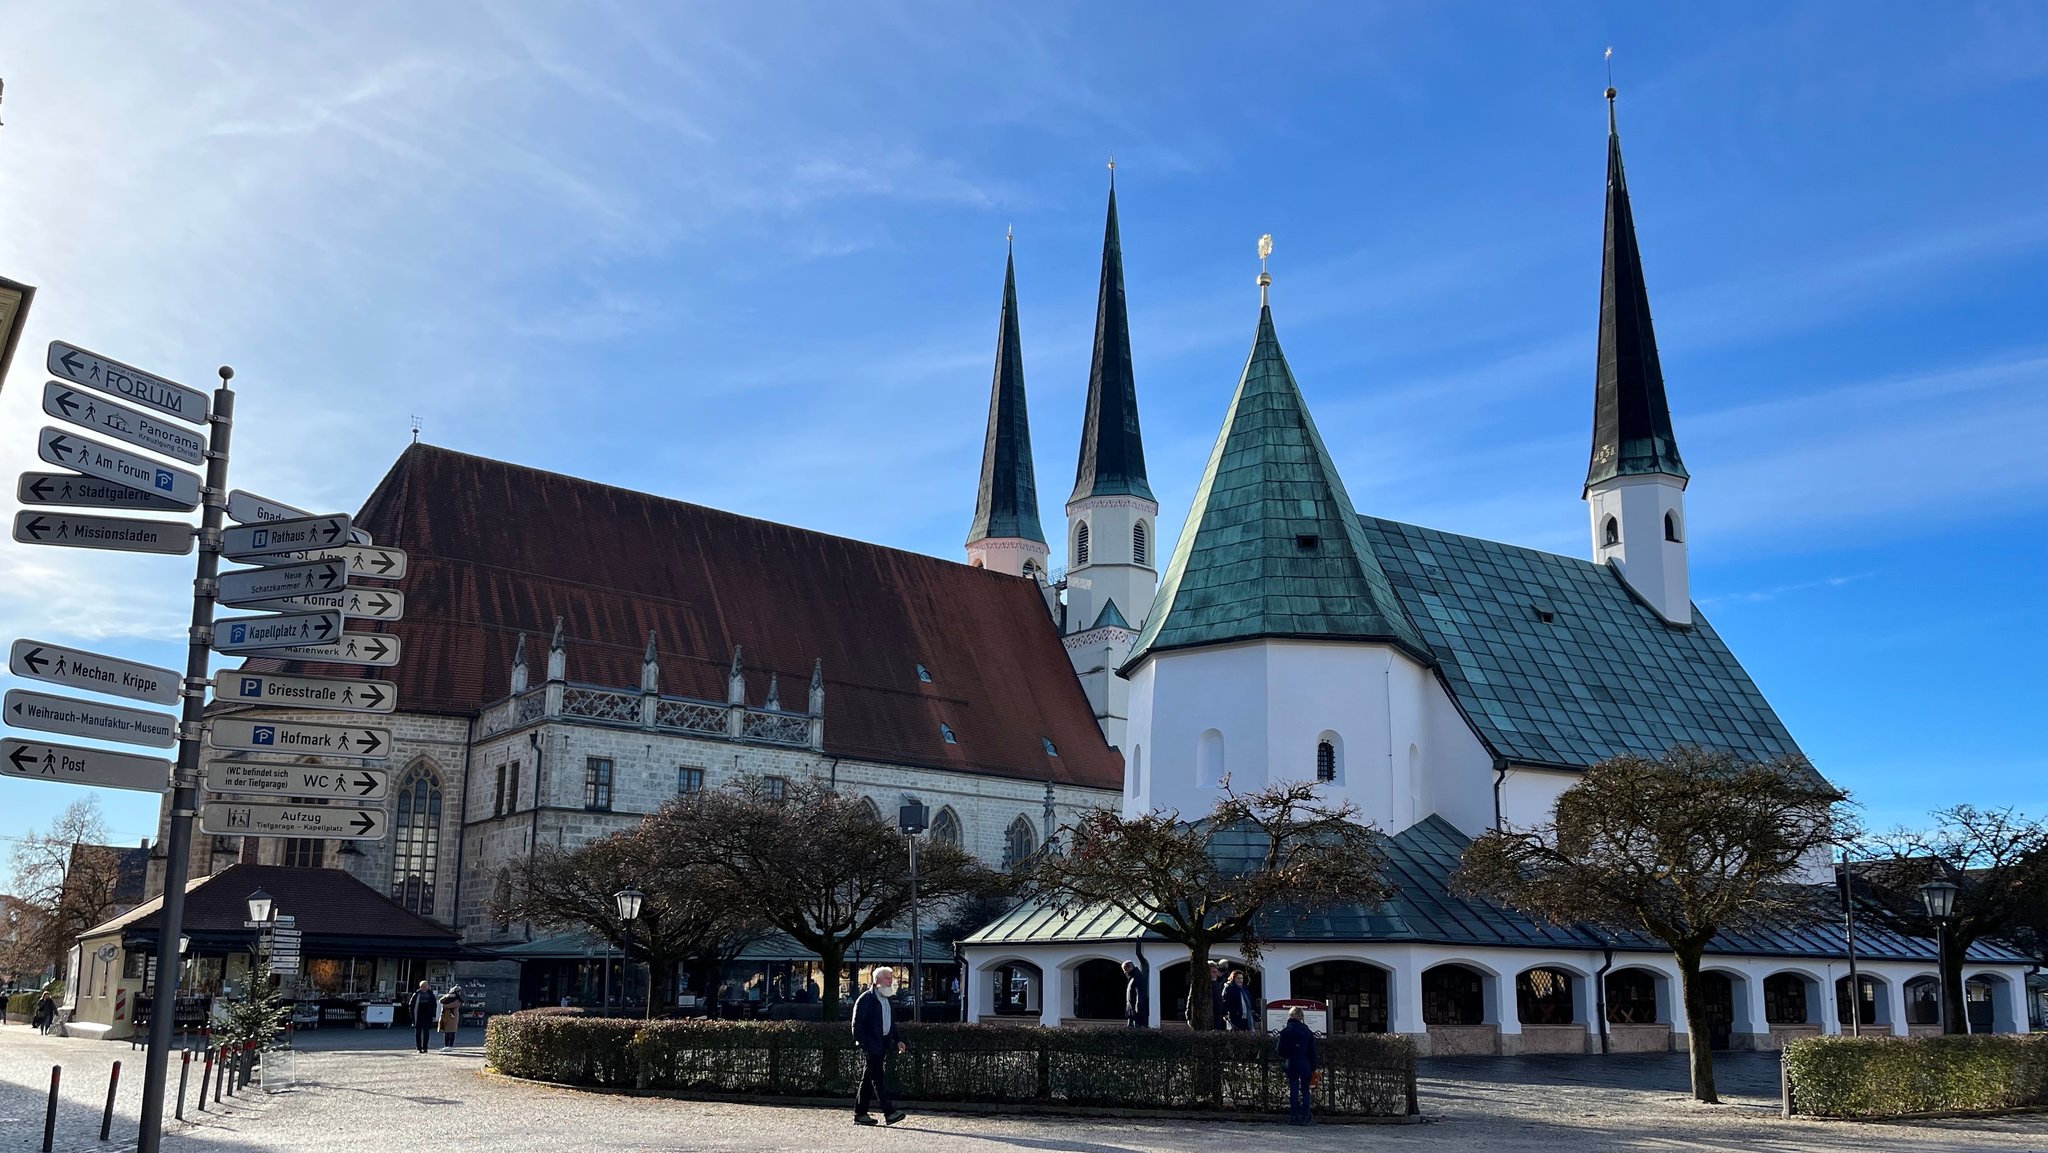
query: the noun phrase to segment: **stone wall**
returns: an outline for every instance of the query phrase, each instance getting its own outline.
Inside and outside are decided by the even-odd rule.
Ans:
[[[1608,1036],[1608,1052],[1613,1053],[1644,1053],[1667,1052],[1672,1049],[1672,1030],[1669,1024],[1616,1024],[1610,1023],[1607,1028]]]
[[[1578,1024],[1564,1025],[1544,1025],[1522,1024],[1520,1036],[1519,1051],[1522,1055],[1541,1054],[1563,1054],[1582,1055],[1588,1051],[1588,1032],[1586,1026]],[[1501,1038],[1503,1053],[1512,1039],[1511,1035]]]
[[[1497,1055],[1500,1051],[1498,1027],[1493,1025],[1473,1026],[1430,1026],[1427,1031],[1429,1046],[1427,1056],[1448,1056]]]

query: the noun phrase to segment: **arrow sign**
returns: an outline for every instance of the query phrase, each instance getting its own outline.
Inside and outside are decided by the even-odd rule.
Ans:
[[[248,524],[272,521],[312,518],[317,514],[241,490],[231,490],[225,510],[228,518],[240,524]],[[374,543],[369,533],[352,525],[349,536],[351,544],[368,545]]]
[[[314,765],[225,761],[208,761],[203,767],[205,788],[213,792],[284,797],[333,797],[357,800],[377,800],[387,796],[389,775],[381,769],[347,769]]]
[[[47,371],[72,383],[125,399],[166,415],[198,425],[205,425],[208,420],[208,399],[205,394],[122,363],[59,341],[51,341],[46,360]]]
[[[377,759],[389,756],[392,734],[388,729],[218,717],[209,723],[209,744],[216,750],[298,753]]]
[[[389,589],[350,586],[345,592],[331,595],[311,595],[281,599],[265,607],[320,609],[338,611],[348,618],[355,619],[395,621],[403,618],[404,598],[402,593]],[[321,563],[345,563],[337,561]]]
[[[156,793],[167,790],[173,763],[166,759],[16,738],[0,739],[0,775]]]
[[[324,805],[244,804],[217,800],[205,804],[201,814],[201,827],[206,834],[302,837],[336,839],[383,839],[388,818],[383,810]]]
[[[17,491],[19,503],[32,506],[47,505],[154,511],[191,511],[195,506],[177,501],[160,494],[70,473],[41,472],[32,471],[21,473]]]
[[[18,542],[66,547],[173,555],[192,553],[196,536],[194,528],[186,522],[147,520],[22,510],[15,517],[13,535]]]
[[[23,639],[13,642],[8,669],[15,675],[64,686],[163,705],[177,705],[182,676],[174,671],[35,640]]]
[[[310,563],[232,572],[220,576],[216,598],[220,604],[231,607],[249,607],[319,593],[339,594],[346,586],[348,571],[344,560],[325,560]]]
[[[195,508],[199,500],[200,479],[196,474],[162,465],[152,459],[114,448],[55,427],[45,426],[39,436],[39,456],[45,462],[73,469],[86,475],[159,494]]]
[[[389,713],[396,709],[397,686],[390,681],[303,677],[266,674],[224,672],[216,678],[215,697],[217,702],[260,704],[320,710]]]
[[[214,649],[222,653],[237,654],[286,648],[298,645],[314,644],[341,635],[342,617],[336,612],[309,612],[250,617],[236,617],[217,620],[214,625]]]
[[[405,577],[407,554],[400,549],[381,546],[345,546],[285,554],[283,559],[296,560],[342,559],[349,561],[351,576],[395,580]]]
[[[321,549],[337,546],[346,547],[350,529],[350,519],[345,513],[240,526],[223,531],[223,553],[228,559],[240,561],[258,558],[283,556],[304,550]],[[330,559],[326,554],[293,559]]]
[[[194,464],[203,464],[205,445],[204,435],[50,380],[43,391],[43,409],[49,415],[155,452]]]
[[[178,719],[168,714],[74,699],[21,689],[8,690],[0,707],[8,723],[20,727],[131,744],[168,748],[178,742]]]
[[[376,633],[345,633],[337,641],[326,644],[295,646],[268,651],[264,655],[281,658],[382,667],[394,666],[399,662],[400,644],[398,637]]]

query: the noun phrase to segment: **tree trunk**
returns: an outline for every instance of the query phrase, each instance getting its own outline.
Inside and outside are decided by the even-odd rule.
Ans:
[[[1207,1031],[1215,1028],[1214,1003],[1214,991],[1208,973],[1210,950],[1208,942],[1202,941],[1190,947],[1188,988],[1185,1015],[1189,1026],[1196,1031]]]
[[[1967,1004],[1964,994],[1965,984],[1962,969],[1973,940],[1951,930],[1946,936],[1944,961],[1947,982],[1941,993],[1945,1007],[1946,1033],[1961,1034],[1968,1031]]]
[[[821,1021],[835,1021],[840,1000],[839,993],[840,981],[844,959],[844,945],[835,938],[816,946],[815,951],[819,954],[822,986],[820,993]]]
[[[1700,968],[1703,952],[1699,947],[1673,951],[1680,971],[1683,1004],[1687,1027],[1691,1082],[1694,1099],[1706,1103],[1719,1103],[1712,1056],[1710,1029],[1700,981]]]

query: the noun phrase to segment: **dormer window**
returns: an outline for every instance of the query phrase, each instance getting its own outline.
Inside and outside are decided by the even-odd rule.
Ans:
[[[1320,539],[1318,534],[1309,533],[1307,534],[1296,534],[1295,541],[1297,548],[1302,551],[1314,551],[1319,547]]]
[[[1058,750],[1052,741],[1048,738],[1041,737],[1042,743],[1045,753],[1049,756],[1058,756]]]
[[[925,666],[920,663],[915,665],[915,670],[917,678],[921,683],[932,683],[933,679],[931,674]]]
[[[949,725],[942,723],[940,727],[943,741],[948,744],[957,744],[958,742],[956,734]]]

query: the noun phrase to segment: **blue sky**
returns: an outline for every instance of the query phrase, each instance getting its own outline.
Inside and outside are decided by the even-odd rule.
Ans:
[[[303,506],[354,508],[406,443],[412,415],[432,442],[937,555],[959,557],[975,488],[1008,227],[1015,226],[1024,349],[1044,518],[1055,527],[1074,466],[1092,325],[1108,155],[1115,154],[1141,406],[1162,527],[1179,524],[1253,335],[1257,235],[1273,233],[1276,319],[1289,357],[1361,511],[1582,555],[1605,149],[1602,49],[1614,45],[1621,124],[1665,371],[1687,466],[1695,595],[1817,763],[1887,825],[1960,800],[2048,811],[2041,743],[2048,488],[2048,15],[2035,5],[1453,6],[354,4],[282,14],[259,4],[37,4],[0,1],[0,272],[42,288],[0,410],[0,464],[33,466],[42,345],[60,337],[199,385],[224,361],[239,371],[234,483]],[[64,552],[0,544],[0,630],[178,663],[190,562]],[[0,781],[5,836],[45,822],[73,793]],[[154,831],[152,797],[102,794],[118,840]]]

